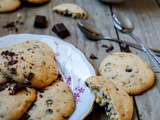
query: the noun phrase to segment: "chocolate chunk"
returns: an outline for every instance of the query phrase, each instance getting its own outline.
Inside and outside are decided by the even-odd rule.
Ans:
[[[132,72],[132,69],[128,68],[127,67],[126,72]]]
[[[16,55],[15,53],[7,50],[6,51],[2,51],[1,54],[3,56],[8,56],[12,57]]]
[[[17,63],[19,61],[15,60],[12,60],[8,62],[8,65],[13,65]]]
[[[34,23],[34,27],[37,28],[47,28],[48,26],[48,21],[46,17],[44,17],[46,16],[36,15]]]
[[[34,76],[34,73],[29,73],[27,80],[31,81]]]
[[[31,85],[31,81],[34,76],[34,73],[29,73],[27,77],[24,73],[25,80],[24,83],[25,84],[29,86]]]
[[[54,25],[52,29],[52,31],[56,33],[59,37],[63,39],[71,35],[70,34],[70,33],[66,27],[63,23],[59,23],[59,24]]]
[[[91,54],[90,57],[90,59],[94,60],[99,58],[97,57],[93,54]]]
[[[46,100],[47,107],[48,106],[49,106],[53,104],[53,100],[51,99],[50,99]]]
[[[38,95],[40,96],[38,97],[43,98],[43,95],[41,94]]]
[[[63,80],[62,75],[59,73],[57,77],[57,80]]]
[[[130,48],[128,47],[130,46],[125,43],[120,43],[120,46],[121,52],[131,52]]]
[[[46,112],[48,114],[52,114],[53,112],[53,110],[51,109],[47,109]]]
[[[11,85],[10,83],[8,90],[10,95],[14,95],[19,91],[25,88],[26,86],[24,84],[16,83],[12,83]]]

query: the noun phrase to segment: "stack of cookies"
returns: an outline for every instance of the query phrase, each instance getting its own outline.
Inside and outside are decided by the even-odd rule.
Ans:
[[[127,53],[119,52],[117,53],[113,53],[105,58],[101,63],[99,69],[100,76],[95,76],[91,77],[86,81],[86,85],[92,90],[96,97],[96,102],[101,106],[105,108],[107,120],[130,120],[132,119],[133,109],[133,105],[131,97],[128,95],[136,95],[140,94],[144,92],[153,86],[155,82],[155,75],[150,66],[144,61],[136,55],[131,53]]]
[[[0,49],[0,97],[0,120],[17,120],[21,119],[30,120],[63,120],[69,117],[73,112],[75,108],[75,101],[71,91],[67,84],[63,82],[58,76],[58,70],[57,65],[55,59],[55,55],[52,49],[48,47],[48,45],[42,42],[38,41],[28,41],[10,46],[6,48]]]

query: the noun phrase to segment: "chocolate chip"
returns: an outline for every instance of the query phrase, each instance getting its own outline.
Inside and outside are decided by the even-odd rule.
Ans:
[[[47,101],[46,99],[46,104],[49,106],[53,104],[53,100],[52,99],[48,99]]]
[[[41,94],[38,95],[40,96],[38,97],[43,98],[43,95]]]
[[[21,56],[21,60],[24,60],[23,56],[22,58]]]
[[[32,49],[32,48],[28,48],[27,51],[33,50]]]
[[[24,84],[30,86],[31,85],[31,81],[34,76],[34,73],[29,73],[27,77],[24,73],[24,75],[25,79]]]
[[[3,56],[8,56],[12,57],[16,55],[15,53],[7,50],[6,51],[2,51],[1,54]]]
[[[130,68],[128,68],[124,71],[128,72],[132,72],[132,69]]]
[[[70,33],[66,27],[63,23],[57,23],[59,24],[55,24],[52,29],[52,31],[56,33],[59,37],[63,39],[71,35],[70,34]]]
[[[47,109],[46,112],[48,114],[52,114],[53,112],[53,110],[51,109]]]
[[[12,74],[17,74],[16,68],[10,68],[11,75]]]
[[[8,62],[8,65],[13,65],[17,63],[19,61],[17,60],[12,60]]]
[[[90,57],[90,59],[94,60],[99,58],[97,57],[93,54],[91,54]]]
[[[9,86],[8,90],[10,95],[14,95],[19,91],[25,88],[26,86],[24,84],[16,83],[11,83]]]
[[[57,80],[63,80],[62,75],[59,73],[57,77]]]
[[[36,15],[34,25],[35,28],[47,28],[48,26],[48,21],[46,17],[41,15]]]
[[[28,81],[31,81],[34,76],[34,75],[35,74],[30,72],[27,78]]]
[[[89,85],[86,81],[85,84],[88,88],[89,86]]]

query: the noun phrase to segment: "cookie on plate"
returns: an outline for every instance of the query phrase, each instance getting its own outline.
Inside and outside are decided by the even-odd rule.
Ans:
[[[24,3],[36,5],[40,5],[48,3],[50,0],[20,0]]]
[[[133,103],[132,99],[124,89],[115,85],[112,81],[106,80],[104,77],[100,76],[94,76],[87,79],[86,84],[94,93],[96,97],[96,101],[99,105],[104,107],[105,109],[107,120],[130,120],[132,119],[133,109]]]
[[[38,41],[24,41],[26,42],[19,43],[0,50],[0,71],[5,79],[0,79],[0,84],[11,80],[15,81],[19,83],[32,84],[30,85],[34,88],[43,88],[49,85],[54,81],[56,80],[58,75],[58,71],[55,59],[55,55],[52,49],[46,44],[42,42]]]
[[[33,106],[29,111],[27,115],[26,115],[28,120],[64,120],[68,118],[72,114],[75,109],[75,103],[74,98],[69,87],[68,88],[67,84],[61,81],[57,81],[50,86],[44,89],[39,92],[38,93],[37,99]]]
[[[16,120],[20,119],[23,115],[23,114],[27,112],[28,109],[32,104],[36,98],[36,92],[35,90],[30,88],[26,88],[25,90],[20,91],[14,95],[10,95],[8,89],[9,88],[5,88],[5,89],[0,91],[0,120]]]
[[[131,95],[135,95],[140,94],[148,89],[152,87],[155,82],[155,77],[154,72],[153,72],[148,64],[136,55],[135,55],[131,53],[113,53],[105,58],[101,63],[99,69],[100,74],[106,78],[107,79],[112,81],[116,84],[121,86]]]
[[[0,0],[0,13],[5,12],[11,12],[17,9],[21,6],[21,4],[20,0]]]
[[[88,16],[86,11],[77,5],[72,3],[66,3],[58,5],[54,7],[53,6],[53,11],[59,14],[66,16],[70,16],[74,18],[77,18],[86,19],[87,17]]]

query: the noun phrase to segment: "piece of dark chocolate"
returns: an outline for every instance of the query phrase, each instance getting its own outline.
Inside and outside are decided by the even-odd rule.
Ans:
[[[91,54],[90,57],[90,59],[94,60],[99,58],[97,57],[93,54]]]
[[[52,31],[56,33],[59,37],[63,39],[71,35],[70,34],[70,33],[66,27],[63,23],[58,23],[60,24],[55,24],[52,29]]]
[[[46,17],[41,15],[36,15],[34,23],[34,27],[37,28],[47,28],[48,26],[48,21]]]
[[[11,83],[9,86],[8,90],[10,95],[14,95],[18,92],[26,87],[26,85],[18,83]]]

